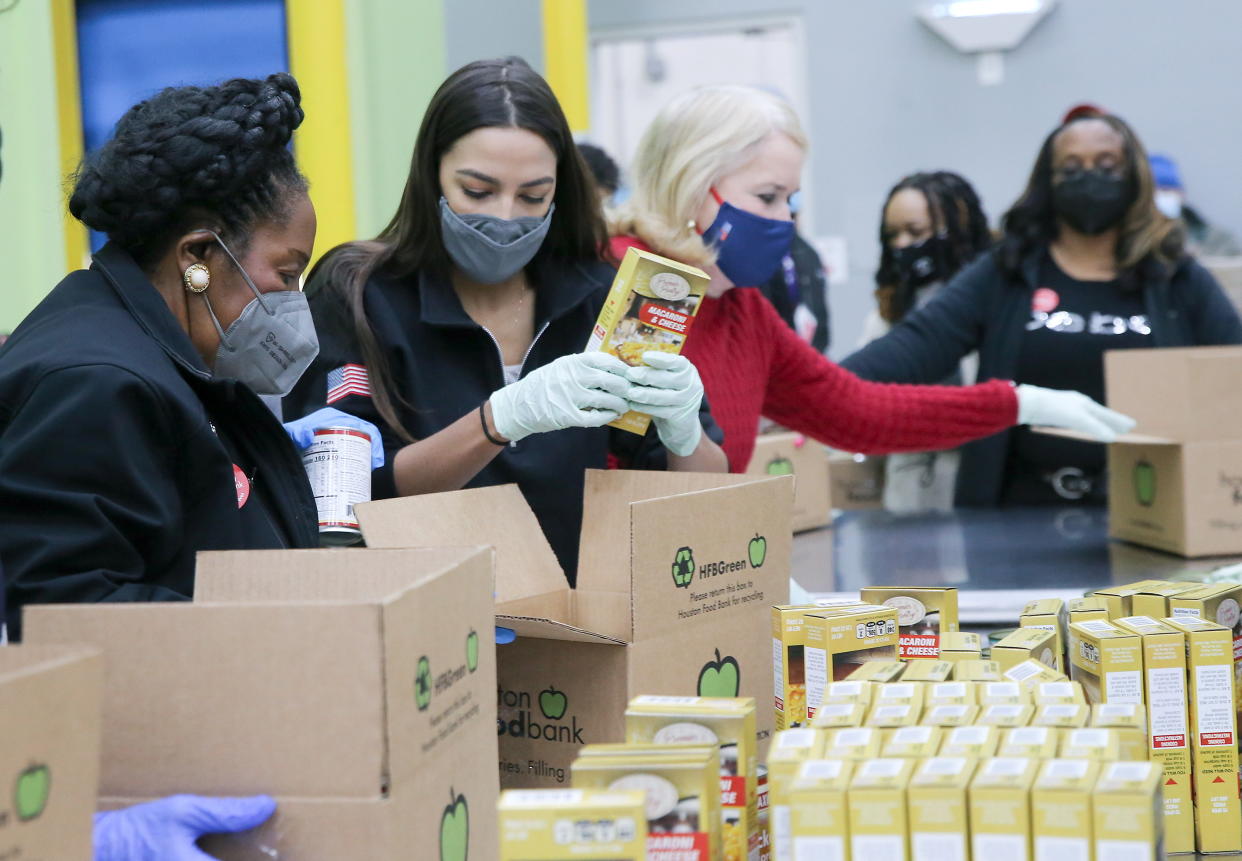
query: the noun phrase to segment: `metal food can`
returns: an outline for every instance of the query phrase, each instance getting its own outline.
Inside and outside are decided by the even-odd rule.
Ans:
[[[353,507],[371,500],[371,437],[367,432],[350,427],[334,426],[315,430],[313,443],[303,453],[303,460],[316,502],[321,543],[330,546],[345,546],[359,543],[363,539]]]

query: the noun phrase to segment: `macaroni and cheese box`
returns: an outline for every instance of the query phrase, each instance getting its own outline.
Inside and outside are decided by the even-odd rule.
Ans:
[[[913,759],[881,758],[867,761],[857,766],[849,787],[848,795],[851,856],[856,859],[882,858],[887,859],[904,859],[908,857],[908,823],[907,788],[916,763]]]
[[[1096,590],[1092,594],[1096,597],[1103,598],[1107,605],[1108,619],[1111,620],[1128,616],[1134,615],[1132,605],[1133,597],[1150,587],[1158,586],[1162,581],[1144,580],[1132,583]]]
[[[967,842],[969,813],[968,789],[976,767],[974,759],[962,757],[936,757],[922,760],[911,779],[908,790],[908,805],[911,857],[912,861],[967,861],[969,854]]]
[[[1032,696],[1033,704],[1037,706],[1056,704],[1076,704],[1085,705],[1086,701],[1084,693],[1080,683],[1072,681],[1051,681],[1038,683],[1032,690]]]
[[[500,861],[643,861],[646,857],[647,828],[646,795],[638,790],[613,792],[569,789],[554,790],[508,790],[501,794],[498,807],[500,827]]]
[[[1242,709],[1242,609],[1242,584],[1219,584],[1206,586],[1196,590],[1184,592],[1170,598],[1170,617],[1175,619],[1196,618],[1214,622],[1232,630],[1234,663],[1233,670],[1235,707]]]
[[[1233,632],[1227,627],[1199,618],[1184,617],[1162,620],[1170,627],[1182,632],[1186,636],[1190,703],[1189,713],[1195,810],[1197,852],[1206,853],[1242,851],[1242,826],[1237,779],[1239,765],[1232,680],[1234,649]]]
[[[643,365],[643,352],[654,351],[679,354],[704,298],[710,278],[703,270],[631,247],[625,254],[588,341],[585,352],[603,351],[612,354],[631,366]],[[615,421],[611,426],[640,435],[645,434],[651,421],[648,415],[631,411]]]
[[[824,758],[835,758],[862,761],[875,758],[880,755],[883,736],[880,730],[873,727],[864,727],[860,728],[848,728],[830,731],[824,749]]]
[[[803,633],[804,618],[807,613],[834,611],[864,606],[863,602],[855,601],[830,602],[831,600],[801,605],[776,605],[771,610],[773,667],[775,687],[775,717],[777,730],[806,725],[807,721],[806,709],[805,644]]]
[[[873,706],[905,704],[920,706],[924,705],[926,685],[903,681],[877,686],[873,699]]]
[[[1131,597],[1132,615],[1160,619],[1171,615],[1170,598],[1202,588],[1202,583],[1187,581],[1154,581]]]
[[[1109,615],[1108,611],[1109,607],[1108,600],[1102,597],[1092,595],[1081,598],[1072,599],[1066,604],[1067,616],[1067,624],[1091,620],[1108,621]],[[1068,631],[1067,633],[1067,651],[1068,649]]]
[[[958,681],[950,681],[933,684],[928,687],[925,704],[929,707],[937,705],[971,705],[976,704],[976,690],[974,684]]]
[[[1083,861],[1092,857],[1092,795],[1101,765],[1096,762],[1082,759],[1076,760],[1049,759],[1044,762],[1031,792],[1031,808],[1034,844],[1034,861]]]
[[[825,688],[821,704],[858,704],[868,708],[871,704],[873,693],[877,686],[863,681],[847,680],[846,681],[830,683]]]
[[[910,661],[907,665],[901,679],[904,682],[935,683],[946,681],[952,677],[953,664],[945,660]]]
[[[874,683],[878,685],[883,685],[896,682],[904,676],[907,664],[901,661],[877,660],[868,660],[859,665],[847,676],[847,680]]]
[[[805,673],[807,688],[807,718],[813,718],[828,683],[848,679],[861,680],[865,677],[852,677],[853,673],[869,661],[895,662],[897,655],[897,613],[892,607],[870,605],[849,611],[812,613],[804,616],[805,658]]]
[[[1026,705],[1001,704],[984,706],[977,720],[977,724],[1004,728],[1023,727],[1029,724],[1035,710],[1034,706]]]
[[[997,755],[1001,757],[1025,757],[1037,759],[1050,759],[1056,756],[1059,744],[1058,729],[1042,726],[1023,726],[1006,730],[1002,735]]]
[[[790,828],[788,841],[777,845],[776,854],[777,858],[804,859],[848,858],[848,820],[849,814],[847,790],[855,768],[854,763],[848,761],[817,759],[804,762],[789,792]]]
[[[1056,635],[1056,642],[1054,647],[1055,663],[1050,665],[1059,672],[1066,673],[1067,669],[1065,662],[1065,641],[1066,609],[1065,602],[1061,599],[1052,598],[1029,602],[1024,608],[1019,618],[1020,628],[1033,628],[1051,631]],[[1044,660],[1042,656],[1032,656],[1040,660]]]
[[[1018,682],[1028,693],[1040,684],[1067,680],[1066,676],[1040,660],[1029,659],[1007,669],[1002,675],[1004,679]]]
[[[958,594],[956,588],[865,587],[859,592],[862,600],[893,607],[897,612],[897,620],[900,627],[899,655],[902,660],[939,658],[941,633],[958,631]]]
[[[1090,707],[1086,705],[1076,704],[1052,704],[1037,707],[1031,722],[1031,726],[1045,726],[1071,729],[1085,727],[1089,721],[1091,712]]]
[[[1106,702],[1120,702],[1143,703],[1143,673],[1142,640],[1138,635],[1123,630],[1110,623],[1095,620],[1070,624],[1069,639],[1072,678],[1081,683],[1087,701],[1091,704]]]
[[[1095,843],[1095,858],[1099,861],[1110,859],[1125,859],[1129,861],[1159,861],[1165,857],[1161,792],[1162,774],[1158,764],[1150,762],[1116,762],[1103,765],[1093,793],[1093,827]]]
[[[1030,798],[1031,789],[1039,770],[1039,761],[1027,758],[998,758],[982,761],[969,789],[972,854],[975,859],[1024,859],[1030,857],[1031,833]]]
[[[771,841],[774,845],[780,840],[789,840],[790,823],[789,791],[804,761],[823,758],[827,734],[821,730],[808,728],[796,728],[776,732],[768,756],[768,798]]]
[[[882,747],[881,757],[901,757],[921,759],[937,755],[944,731],[939,727],[922,725],[924,726],[907,726],[891,730]]]
[[[892,729],[900,727],[913,726],[918,724],[922,715],[922,710],[921,706],[908,703],[889,705],[878,703],[873,707],[865,725],[879,729]]]
[[[1102,704],[1091,707],[1091,717],[1088,725],[1093,727],[1113,729],[1117,731],[1120,744],[1120,758],[1124,760],[1144,760],[1149,758],[1149,739],[1147,728],[1146,712],[1143,706],[1131,703],[1115,704]],[[1187,753],[1185,771],[1179,783],[1189,785],[1189,757]],[[1166,803],[1169,801],[1166,787]]]
[[[1061,759],[1090,759],[1104,761],[1116,761],[1120,759],[1120,745],[1118,736],[1115,730],[1103,728],[1080,728],[1063,731],[1059,753]]]
[[[949,728],[963,726],[969,726],[975,723],[980,710],[978,705],[950,704],[937,704],[929,707],[925,710],[922,722],[927,725]]]
[[[856,702],[851,703],[832,703],[821,705],[811,725],[813,728],[825,730],[830,729],[856,727],[862,726],[865,722],[867,714],[867,709],[863,704]]]
[[[949,632],[943,631],[940,638],[940,660],[952,663],[968,660],[978,661],[982,659],[982,638],[977,633],[960,631]]]
[[[959,681],[986,682],[997,682],[1001,680],[1000,667],[995,661],[967,659],[955,662],[953,679]]]
[[[996,682],[985,682],[977,685],[977,697],[979,705],[984,707],[992,705],[1023,705],[1031,703],[1029,691],[1016,682],[1010,681],[998,681]]]
[[[994,756],[999,744],[1000,731],[996,726],[982,725],[972,725],[951,728],[942,741],[940,756],[962,756],[978,759],[984,759]]]
[[[1036,660],[1053,669],[1059,669],[1057,657],[1059,642],[1056,630],[1039,627],[1020,627],[1010,633],[994,645],[991,650],[991,659],[999,664],[1003,676],[1010,668],[1029,660]]]
[[[758,850],[759,832],[757,821],[757,749],[755,740],[756,710],[753,698],[719,698],[640,696],[631,700],[625,716],[627,741],[634,744],[705,744],[717,746],[719,753],[719,773],[724,861],[745,861],[750,853]]]

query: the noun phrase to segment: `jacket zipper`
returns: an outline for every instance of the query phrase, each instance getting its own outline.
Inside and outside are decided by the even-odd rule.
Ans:
[[[480,329],[485,332],[494,345],[501,373],[502,385],[505,377],[505,369],[503,352],[498,340],[486,326],[480,325]],[[532,340],[519,365],[519,378],[531,353],[541,337],[549,326],[551,321],[545,321]],[[517,442],[510,442],[510,447],[516,448]]]

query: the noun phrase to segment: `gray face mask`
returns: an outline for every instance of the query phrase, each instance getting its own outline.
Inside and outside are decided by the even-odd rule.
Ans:
[[[440,199],[440,214],[443,240],[445,249],[454,263],[468,278],[479,283],[492,284],[506,280],[526,266],[538,251],[547,234],[555,205],[551,205],[545,217],[525,217],[506,219],[480,214],[459,215],[450,208],[443,195]]]
[[[245,384],[258,394],[284,396],[288,394],[319,353],[319,345],[312,317],[305,295],[298,289],[262,294],[232,253],[213,231],[213,236],[235,265],[254,296],[227,330],[223,330],[205,293],[201,293],[220,339],[213,372],[214,377],[235,379]]]

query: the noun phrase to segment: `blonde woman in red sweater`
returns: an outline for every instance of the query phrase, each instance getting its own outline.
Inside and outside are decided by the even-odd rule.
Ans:
[[[1076,392],[1047,390],[994,379],[969,388],[866,383],[822,356],[790,330],[757,288],[775,272],[794,235],[788,197],[798,190],[808,142],[792,107],[769,93],[748,87],[716,86],[693,90],[668,104],[644,133],[631,170],[632,194],[610,223],[611,249],[618,260],[629,246],[637,246],[706,269],[713,280],[685,347],[685,354],[699,373],[715,419],[724,431],[723,447],[733,471],[745,471],[752,454],[761,415],[837,448],[868,454],[948,449],[1020,424],[1061,426],[1110,440],[1134,422]]]

